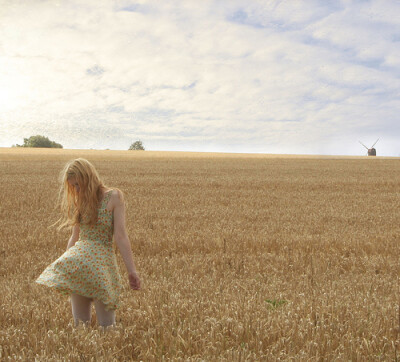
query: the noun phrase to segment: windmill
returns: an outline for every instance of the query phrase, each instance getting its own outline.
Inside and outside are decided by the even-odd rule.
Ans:
[[[363,142],[359,141],[360,143],[361,144],[368,150],[367,155],[370,156],[376,156],[376,149],[374,147],[379,140],[379,137],[376,142],[373,144],[371,148],[369,148],[362,143]]]

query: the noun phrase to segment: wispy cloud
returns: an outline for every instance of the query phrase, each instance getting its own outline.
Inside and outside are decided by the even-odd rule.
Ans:
[[[212,150],[223,151],[295,153],[328,153],[363,154],[357,139],[362,138],[367,143],[381,137],[379,154],[400,155],[397,144],[400,133],[397,117],[400,110],[400,37],[400,6],[395,2],[367,1],[299,1],[287,3],[278,1],[167,1],[92,1],[78,2],[26,1],[16,2],[6,0],[0,26],[0,146],[8,146],[36,133],[43,133],[66,147],[127,149],[132,141],[141,138],[148,149]]]

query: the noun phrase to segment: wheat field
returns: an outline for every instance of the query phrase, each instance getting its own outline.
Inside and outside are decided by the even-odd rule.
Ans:
[[[399,326],[399,246],[400,224],[398,215],[400,182],[399,159],[391,158],[290,156],[133,151],[59,150],[0,148],[1,199],[0,208],[1,231],[0,244],[1,311],[0,316],[0,360],[77,361],[273,361],[277,360],[318,361],[366,360],[387,361],[400,359]],[[34,282],[43,269],[65,251],[69,235],[68,230],[60,233],[48,227],[59,217],[54,207],[58,189],[58,175],[65,162],[76,157],[85,157],[95,165],[106,185],[120,188],[124,193],[127,206],[127,227],[138,271],[142,280],[142,291],[130,291],[121,256],[117,253],[121,274],[125,282],[115,329],[103,331],[97,327],[94,310],[91,326],[74,329],[69,298]]]

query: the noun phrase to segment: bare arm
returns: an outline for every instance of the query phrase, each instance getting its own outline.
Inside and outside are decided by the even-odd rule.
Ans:
[[[123,196],[118,190],[118,195],[115,196],[113,194],[114,200],[113,199],[114,207],[114,239],[123,259],[128,273],[130,284],[132,289],[140,289],[140,281],[136,269],[133,257],[130,241],[126,231],[125,222],[125,206]]]
[[[67,251],[70,247],[74,246],[76,242],[79,238],[80,229],[79,225],[74,225],[72,228],[72,234],[68,242],[67,247]]]

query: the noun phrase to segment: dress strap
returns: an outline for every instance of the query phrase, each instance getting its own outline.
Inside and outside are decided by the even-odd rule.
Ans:
[[[113,190],[111,190],[106,193],[105,194],[102,201],[102,207],[105,208],[106,208],[106,207],[111,196]]]

